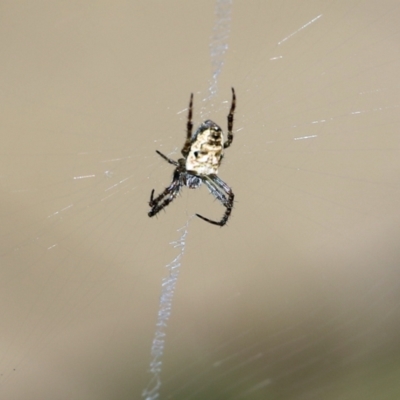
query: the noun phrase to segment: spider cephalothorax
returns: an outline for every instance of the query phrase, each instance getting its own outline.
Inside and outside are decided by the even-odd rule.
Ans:
[[[181,151],[183,157],[176,161],[169,158],[157,150],[155,151],[169,163],[176,166],[173,176],[172,182],[161,194],[154,198],[154,189],[152,190],[149,203],[151,209],[148,215],[152,217],[174,200],[183,185],[192,188],[199,188],[203,182],[209,190],[226,208],[224,215],[220,221],[214,221],[197,214],[196,215],[202,219],[210,223],[221,226],[225,225],[231,213],[234,199],[234,195],[230,187],[216,175],[224,154],[223,150],[227,148],[231,145],[233,138],[232,127],[233,129],[233,118],[236,102],[236,98],[234,88],[232,88],[232,101],[230,111],[227,117],[228,123],[228,130],[226,140],[224,140],[222,129],[212,121],[208,120],[201,124],[193,136],[192,131],[193,126],[192,122],[193,94],[190,97],[187,126],[187,134],[185,143]]]

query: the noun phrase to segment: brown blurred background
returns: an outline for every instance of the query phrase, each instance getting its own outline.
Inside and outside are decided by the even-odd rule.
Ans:
[[[179,230],[190,218],[186,245],[167,329],[160,395],[162,399],[400,399],[400,252],[399,248],[400,148],[399,90],[400,86],[400,6],[399,2],[273,1],[226,2],[42,1],[0,2],[2,67],[0,71],[2,145],[0,161],[1,196],[0,347],[0,399],[65,400],[138,399],[152,377],[148,372],[162,279],[167,273],[165,267],[178,253],[170,243],[180,238]],[[173,168],[154,153],[157,149],[177,160],[184,140],[189,93],[194,92],[194,123],[211,118],[225,130],[232,85],[238,93],[234,143],[227,151],[220,175],[235,191],[236,203],[228,225],[220,229],[191,216],[195,213],[218,219],[224,210],[205,190],[187,190],[156,218],[147,218],[150,189],[160,191],[170,183]],[[227,53],[210,55],[216,29],[223,20],[218,7],[225,9]],[[223,62],[215,98],[209,92],[215,60]]]

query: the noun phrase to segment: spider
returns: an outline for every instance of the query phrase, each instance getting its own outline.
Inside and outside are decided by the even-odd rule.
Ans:
[[[226,209],[221,221],[215,221],[198,214],[195,215],[205,221],[215,225],[224,226],[229,218],[233,207],[234,195],[231,188],[222,180],[217,176],[218,170],[224,155],[223,150],[227,148],[231,145],[233,138],[232,127],[233,129],[233,119],[236,103],[235,91],[232,87],[232,98],[231,107],[227,119],[227,123],[228,129],[226,141],[224,141],[223,133],[221,128],[211,120],[207,120],[200,125],[194,135],[192,135],[192,128],[193,92],[190,97],[186,130],[186,140],[181,151],[183,157],[176,161],[169,158],[156,149],[156,153],[158,154],[169,163],[175,166],[172,182],[163,192],[154,198],[154,189],[152,190],[149,203],[151,209],[148,214],[149,218],[155,215],[171,203],[176,197],[183,186],[193,189],[199,188],[204,183],[215,198],[221,202]]]

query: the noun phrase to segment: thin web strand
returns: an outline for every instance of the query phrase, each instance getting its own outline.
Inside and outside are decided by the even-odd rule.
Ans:
[[[159,391],[161,384],[162,358],[165,346],[166,328],[171,314],[173,297],[179,274],[181,264],[181,260],[184,254],[186,243],[186,239],[188,232],[189,220],[186,225],[178,230],[183,232],[179,240],[170,243],[173,247],[179,249],[179,253],[166,267],[168,270],[168,276],[162,279],[162,289],[160,298],[158,314],[155,333],[152,344],[151,351],[151,358],[149,371],[152,376],[148,385],[142,392],[142,397],[146,400],[154,400],[159,398]]]
[[[217,88],[218,78],[222,70],[224,63],[224,56],[228,48],[228,41],[230,33],[231,19],[232,0],[217,0],[215,9],[216,21],[213,30],[210,46],[210,52],[212,68],[212,79],[209,88],[209,99],[215,96],[217,92]]]
[[[186,237],[188,233],[188,222],[185,226],[178,230],[183,232],[179,240],[171,243],[174,248],[179,248],[181,252],[166,266],[170,272],[167,277],[163,279],[159,307],[156,329],[151,349],[151,358],[149,371],[152,376],[148,385],[142,392],[142,397],[146,400],[154,400],[159,399],[159,391],[161,386],[162,358],[165,346],[165,342],[167,322],[171,314],[173,297],[186,244]],[[224,63],[224,56],[228,48],[228,40],[230,32],[231,14],[232,0],[217,0],[215,12],[216,18],[210,45],[210,52],[212,68],[212,79],[210,83],[208,100],[216,95],[218,78],[222,70]]]

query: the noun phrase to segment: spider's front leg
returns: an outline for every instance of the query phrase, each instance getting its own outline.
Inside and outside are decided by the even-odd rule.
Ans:
[[[154,189],[152,190],[150,198],[149,205],[152,209],[148,212],[148,216],[151,217],[155,215],[164,208],[168,205],[175,199],[179,192],[181,185],[179,179],[175,179],[174,179],[170,186],[167,187],[161,194],[154,198]],[[174,177],[175,178],[175,174]]]
[[[151,193],[149,204],[151,208],[154,204],[154,193],[155,191],[154,188],[151,192]]]
[[[231,188],[215,174],[211,174],[211,175],[203,177],[203,180],[206,185],[215,198],[219,200],[227,208],[221,220],[217,221],[211,220],[198,214],[195,215],[197,216],[205,221],[218,226],[224,226],[228,220],[232,211],[234,202],[234,194]],[[224,193],[221,192],[226,192],[226,196]]]

